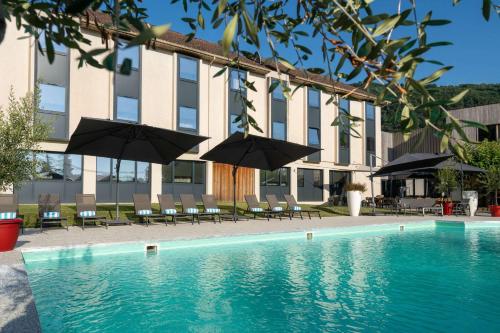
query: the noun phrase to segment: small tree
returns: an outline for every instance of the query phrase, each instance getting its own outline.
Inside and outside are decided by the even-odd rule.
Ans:
[[[36,168],[36,162],[32,155],[33,150],[39,149],[39,142],[44,141],[47,137],[50,128],[38,118],[39,105],[38,90],[36,87],[35,93],[27,93],[24,97],[16,98],[12,87],[9,96],[9,103],[6,109],[0,108],[0,190],[5,191],[12,187],[16,187],[34,175]]]
[[[498,205],[498,192],[500,189],[500,166],[493,166],[487,169],[485,174],[481,176],[481,182],[487,194],[493,194],[494,196],[491,201],[493,205]]]
[[[456,170],[449,168],[445,168],[438,171],[436,177],[436,189],[441,193],[445,193],[449,197],[452,189],[456,187],[458,182],[457,183],[458,174]]]

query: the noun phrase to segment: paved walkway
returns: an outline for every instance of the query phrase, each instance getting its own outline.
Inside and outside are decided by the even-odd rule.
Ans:
[[[80,227],[70,227],[69,231],[62,229],[55,229],[47,230],[42,233],[37,229],[27,229],[24,235],[20,235],[15,251],[0,253],[0,332],[39,332],[40,328],[33,298],[22,259],[21,251],[35,248],[68,246],[135,241],[161,241],[258,234],[283,232],[304,231],[315,229],[396,223],[405,224],[437,219],[433,216],[372,216],[350,217],[329,217],[321,219],[283,219],[241,221],[237,223],[225,220],[221,223],[203,222],[199,225],[188,223],[181,223],[174,225],[155,224],[148,227],[143,225],[121,226],[110,226],[108,230],[103,227],[87,227],[84,232]],[[482,217],[451,217],[437,218],[441,220],[464,221],[468,222],[477,221],[496,221],[500,222],[500,218]]]

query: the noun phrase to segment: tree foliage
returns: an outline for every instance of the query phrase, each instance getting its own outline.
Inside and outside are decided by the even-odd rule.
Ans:
[[[0,189],[4,191],[8,189],[12,186],[16,187],[34,175],[37,164],[32,155],[32,151],[39,148],[39,142],[46,140],[49,128],[46,123],[42,122],[38,117],[38,90],[34,93],[28,93],[25,97],[16,98],[12,89],[9,95],[9,103],[6,109],[0,108]]]
[[[444,168],[437,171],[436,177],[436,190],[441,193],[445,193],[449,197],[452,190],[457,187],[458,183],[458,177],[459,175],[457,171],[451,168]]]
[[[476,145],[467,145],[467,154],[470,164],[484,169],[487,173],[480,175],[479,179],[483,188],[487,194],[493,194],[492,201],[494,204],[498,204],[497,199],[500,188],[500,142],[496,141],[483,141]]]
[[[450,20],[434,17],[432,12],[418,11],[417,0],[397,1],[393,12],[377,12],[370,0],[304,0],[248,1],[214,0],[210,3],[205,0],[171,0],[186,13],[182,19],[193,30],[186,38],[191,40],[198,30],[210,25],[215,29],[225,26],[221,39],[224,54],[228,59],[228,66],[240,68],[245,58],[274,67],[279,75],[279,82],[287,99],[294,93],[282,74],[300,71],[310,78],[322,73],[331,81],[355,82],[363,78],[362,88],[368,89],[374,81],[383,87],[376,98],[379,105],[388,100],[395,103],[401,131],[407,139],[411,131],[422,126],[429,126],[441,139],[443,149],[449,145],[459,156],[463,156],[464,143],[469,141],[463,130],[464,126],[482,126],[471,122],[463,123],[447,111],[462,100],[467,90],[445,99],[436,98],[430,89],[451,67],[428,57],[432,49],[449,45],[448,41],[429,41],[428,28],[446,26]],[[143,44],[154,47],[155,39],[167,30],[168,26],[153,27],[143,22],[147,17],[147,10],[140,6],[142,2],[133,0],[85,0],[53,1],[2,0],[2,9],[0,19],[0,42],[5,29],[4,19],[15,20],[17,27],[36,37],[43,33],[47,41],[47,57],[51,63],[54,58],[53,43],[59,43],[80,52],[80,63],[115,70],[118,34],[132,31],[136,36],[129,41],[128,46]],[[114,50],[110,53],[107,47],[85,51],[82,45],[91,43],[82,35],[76,15],[89,22],[89,9],[102,11],[113,18],[112,24],[95,22],[105,41],[114,40]],[[245,107],[240,119],[240,126],[248,133],[250,126],[260,130],[257,123],[248,110],[256,111],[253,102],[240,92]],[[500,8],[496,0],[482,0],[481,5],[482,15],[486,21]],[[360,120],[342,109],[333,125],[354,124]],[[324,64],[309,68],[304,64],[314,52],[321,55]],[[420,75],[418,69],[425,62],[437,66],[433,73]],[[327,102],[337,104],[338,92],[334,87],[325,91],[332,95]],[[292,58],[285,58],[283,49],[293,50],[296,55]],[[129,62],[124,61],[120,71],[126,74],[130,69]],[[245,81],[245,87],[255,90],[253,82]],[[269,50],[270,58],[266,59],[262,49]],[[312,50],[310,46],[319,43],[319,49]],[[459,5],[461,0],[451,0],[454,5]],[[451,135],[455,130],[459,135],[458,139]],[[97,57],[104,54],[104,60],[99,61]],[[317,85],[318,89],[325,90],[324,85]]]

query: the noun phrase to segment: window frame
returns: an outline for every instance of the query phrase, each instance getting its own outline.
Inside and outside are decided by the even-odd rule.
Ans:
[[[40,91],[40,105],[39,112],[50,114],[65,115],[68,113],[67,110],[67,102],[68,104],[67,97],[67,87],[58,85],[56,84],[46,83],[42,81],[39,85]],[[42,107],[43,91],[43,90],[42,86],[46,86],[59,88],[64,90],[63,105],[63,111],[54,110],[46,109]]]

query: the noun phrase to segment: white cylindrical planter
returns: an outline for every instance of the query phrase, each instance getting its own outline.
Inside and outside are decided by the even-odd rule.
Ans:
[[[463,191],[462,193],[462,197],[464,200],[468,200],[469,204],[470,212],[470,216],[474,216],[476,211],[477,211],[478,205],[478,192],[476,191]]]
[[[347,191],[347,200],[349,212],[350,216],[359,216],[360,209],[361,207],[362,197],[362,193],[359,191]]]

